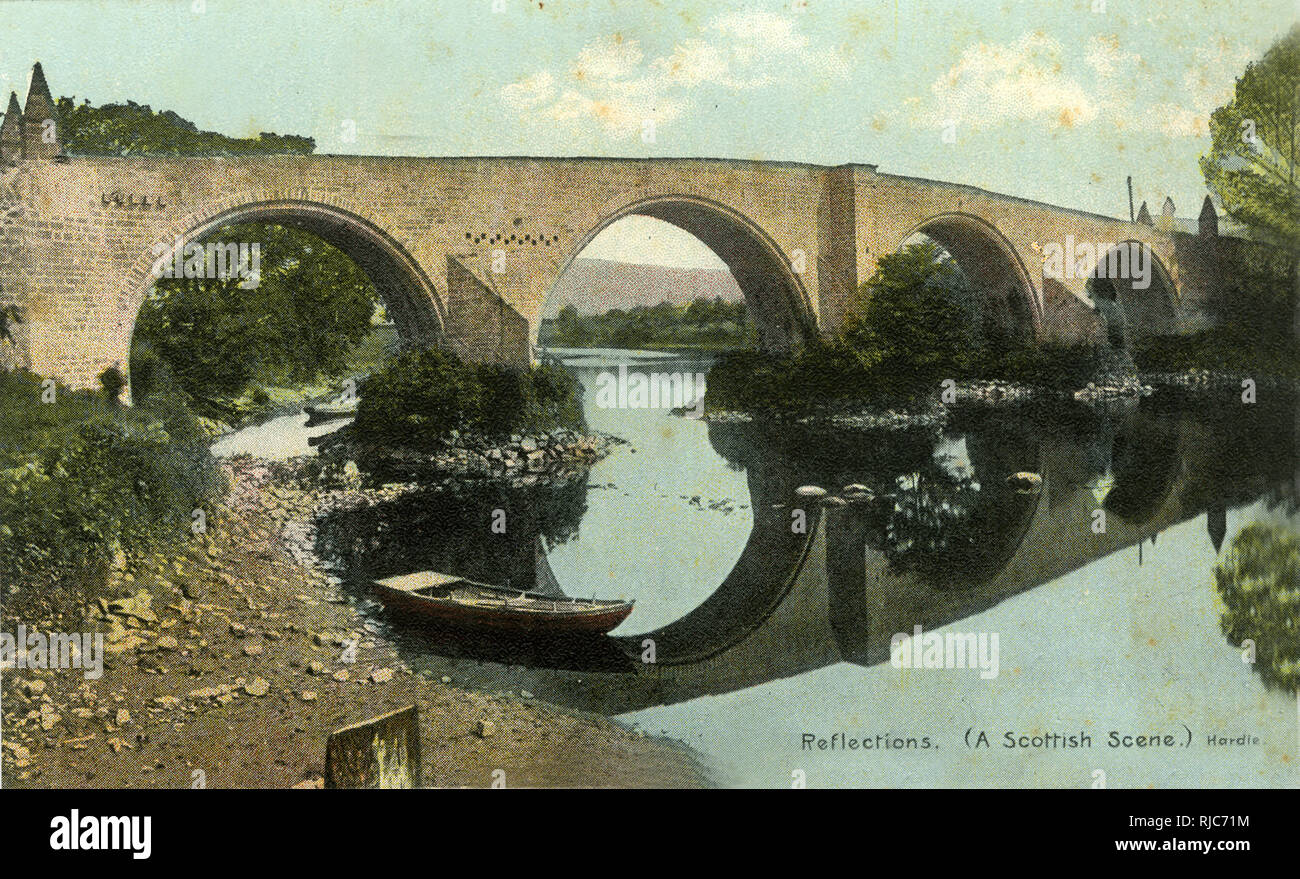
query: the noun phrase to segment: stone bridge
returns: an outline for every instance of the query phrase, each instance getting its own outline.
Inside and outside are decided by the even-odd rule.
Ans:
[[[1183,332],[1206,324],[1231,238],[1221,238],[1208,199],[1197,234],[1179,232],[1169,203],[1160,219],[1130,222],[993,193],[968,186],[879,173],[875,166],[690,158],[625,159],[496,157],[410,158],[323,155],[189,158],[66,156],[53,134],[54,105],[38,65],[24,109],[12,95],[0,136],[0,302],[18,316],[9,341],[0,341],[0,361],[86,388],[110,365],[128,374],[132,328],[160,255],[218,235],[226,224],[258,220],[303,228],[347,251],[374,281],[401,333],[413,341],[450,344],[472,358],[528,363],[548,292],[588,242],[611,223],[633,214],[663,219],[695,235],[727,264],[747,299],[764,348],[778,351],[839,332],[851,292],[872,275],[878,259],[921,233],[944,245],[985,298],[987,312],[1001,324],[1040,341],[1093,339],[1100,325],[1087,286],[1090,264],[1073,261],[1076,242],[1103,254],[1126,241],[1147,245],[1153,257],[1154,279],[1144,290],[1122,281],[1115,286],[1132,332]],[[1064,272],[1047,257],[1054,250],[1065,252]]]

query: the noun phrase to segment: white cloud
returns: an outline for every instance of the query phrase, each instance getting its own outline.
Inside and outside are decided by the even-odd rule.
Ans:
[[[589,44],[581,50],[571,70],[571,76],[581,82],[601,83],[623,78],[636,71],[644,56],[637,40],[613,37]]]
[[[793,20],[773,13],[758,11],[748,11],[721,15],[711,20],[705,30],[718,34],[723,41],[733,46],[748,62],[756,53],[798,53],[804,51],[808,44],[808,38],[797,31]]]
[[[730,62],[725,50],[704,40],[695,39],[675,46],[671,55],[655,58],[650,68],[667,82],[685,87],[691,87],[707,82],[724,82],[730,78]]]
[[[925,128],[942,128],[951,121],[969,130],[981,130],[1009,122],[1037,123],[1056,128],[1106,121],[1118,128],[1159,133],[1169,137],[1207,137],[1211,111],[1231,98],[1235,79],[1253,55],[1249,49],[1222,38],[1207,46],[1194,47],[1172,100],[1154,100],[1150,90],[1161,82],[1140,54],[1123,48],[1116,34],[1095,36],[1083,47],[1082,64],[1075,57],[1072,69],[1060,41],[1036,31],[1008,44],[978,43],[967,48],[953,67],[931,85],[929,94],[903,101],[913,125]]]
[[[520,110],[532,109],[548,101],[554,96],[556,89],[553,75],[548,71],[543,70],[518,82],[505,86],[501,92],[502,99],[507,105]]]
[[[1156,103],[1145,113],[1138,107],[1132,115],[1145,130],[1156,131],[1170,137],[1209,137],[1209,117],[1214,110],[1230,101],[1234,94],[1236,78],[1253,58],[1253,52],[1245,46],[1221,38],[1209,45],[1196,47],[1194,59],[1183,74],[1177,100]]]
[[[620,37],[604,38],[587,44],[564,70],[542,70],[500,89],[501,102],[529,118],[598,126],[607,135],[620,140],[638,135],[647,119],[659,126],[679,118],[691,110],[694,100],[690,90],[709,85],[733,91],[754,90],[781,82],[785,77],[810,73],[834,78],[847,74],[848,64],[837,50],[814,48],[792,18],[759,10],[718,15],[700,29],[698,35],[676,44],[670,52],[647,60],[638,40]]]
[[[931,85],[930,96],[918,103],[915,119],[923,126],[941,128],[951,120],[976,131],[1009,120],[1042,122],[1052,126],[1070,127],[1090,122],[1098,116],[1101,108],[1080,82],[1064,72],[1061,43],[1041,33],[1031,33],[1008,45],[981,43],[968,47],[954,66]]]
[[[1111,79],[1131,74],[1140,61],[1140,55],[1121,49],[1118,35],[1099,35],[1090,40],[1084,59],[1100,79]]]

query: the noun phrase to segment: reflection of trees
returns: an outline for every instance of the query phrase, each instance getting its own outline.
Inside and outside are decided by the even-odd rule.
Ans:
[[[894,569],[914,574],[943,589],[976,585],[997,573],[1017,546],[1038,499],[1017,493],[1005,484],[1012,472],[1038,469],[1037,441],[1031,429],[1016,419],[1002,417],[961,420],[951,438],[964,438],[970,466],[956,467],[950,455],[938,451],[945,435],[934,429],[835,432],[756,424],[710,425],[710,439],[719,454],[748,468],[757,512],[761,503],[787,502],[795,486],[811,483],[836,491],[849,484],[864,484],[876,498],[855,508],[866,524],[868,545],[885,556]]]
[[[1241,646],[1248,639],[1254,642],[1256,654],[1255,669],[1267,686],[1294,692],[1300,685],[1300,540],[1278,528],[1253,522],[1234,539],[1228,555],[1215,567],[1216,585],[1225,607],[1220,624],[1230,643]]]
[[[882,550],[893,567],[899,570],[918,574],[941,588],[957,584],[954,576],[985,547],[981,545],[979,530],[973,526],[974,512],[981,498],[981,485],[972,477],[951,472],[942,465],[942,456],[935,456],[924,470],[901,476],[894,492],[892,509],[886,512],[879,532],[883,538]]]
[[[1295,401],[1288,401],[1279,406],[1247,405],[1218,406],[1202,405],[1197,413],[1198,420],[1206,426],[1205,439],[1194,460],[1189,462],[1185,504],[1197,507],[1235,506],[1263,496],[1273,503],[1283,501],[1294,485],[1294,463],[1297,459]]]
[[[534,587],[537,539],[541,537],[548,549],[576,537],[586,506],[586,473],[566,483],[517,487],[483,481],[412,493],[392,501],[329,514],[318,521],[317,550],[322,557],[343,562],[352,580],[363,580],[428,569],[492,583],[530,589]],[[505,533],[493,533],[491,526],[495,509],[505,511]]]
[[[1142,524],[1153,518],[1170,493],[1178,475],[1181,461],[1177,423],[1169,420],[1153,419],[1137,414],[1122,426],[1112,442],[1110,455],[1114,486],[1105,499],[1103,507],[1134,524]]]
[[[934,452],[922,468],[897,481],[891,507],[885,506],[879,531],[880,547],[893,567],[919,576],[938,589],[970,588],[996,575],[1017,548],[1038,501],[1035,496],[1016,493],[1005,481],[1012,472],[1038,469],[1038,441],[1024,434],[1013,421],[979,423],[963,435],[970,460],[968,469],[955,469],[950,455]]]

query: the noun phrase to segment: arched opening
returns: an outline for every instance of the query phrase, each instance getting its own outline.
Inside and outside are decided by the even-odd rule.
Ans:
[[[566,275],[589,248],[601,249],[601,242],[613,236],[621,239],[630,219],[645,218],[675,227],[697,242],[696,251],[702,248],[714,256],[713,265],[701,267],[718,269],[725,267],[746,305],[755,329],[757,346],[765,351],[782,352],[797,348],[816,337],[816,322],[807,296],[797,276],[797,272],[770,237],[745,217],[720,204],[692,197],[677,196],[651,199],[629,205],[602,221],[584,237],[570,254],[556,286],[560,288]],[[672,236],[673,244],[682,241],[681,236]],[[661,229],[655,237],[669,238]],[[654,241],[649,241],[646,250],[653,250]],[[554,287],[548,301],[556,296]],[[630,245],[625,252],[636,252]]]
[[[1037,337],[1041,320],[1041,309],[1037,293],[1024,266],[1012,247],[994,227],[981,219],[966,214],[944,214],[929,219],[910,230],[899,249],[913,243],[931,242],[938,247],[943,257],[950,259],[961,273],[973,295],[971,303],[981,340],[996,351],[1028,344]]]
[[[1098,254],[1097,263],[1087,280],[1087,294],[1107,320],[1107,342],[1112,349],[1129,351],[1145,337],[1172,335],[1178,330],[1174,288],[1167,271],[1149,245],[1136,241],[1123,241],[1114,245],[1104,254]]]
[[[337,208],[314,203],[285,201],[250,204],[224,211],[153,247],[125,317],[130,354],[124,368],[137,396],[148,391],[162,350],[172,354],[161,361],[169,384],[215,412],[233,401],[255,368],[279,366],[298,384],[307,384],[318,373],[328,377],[378,359],[402,344],[431,344],[443,338],[443,317],[438,297],[414,260],[397,241],[362,218]],[[343,347],[375,347],[358,361],[344,360]],[[194,376],[177,376],[181,360]],[[187,351],[187,334],[196,341]]]
[[[754,517],[747,474],[712,448],[708,425],[696,417],[710,369],[720,352],[739,349],[785,351],[811,340],[815,326],[794,273],[770,239],[743,218],[715,204],[677,198],[636,203],[598,225],[573,252],[544,305],[537,337],[538,358],[563,364],[584,386],[584,413],[588,426],[629,441],[593,467],[579,539],[546,547],[549,570],[562,590],[576,595],[630,593],[639,603],[618,632],[650,630],[682,617],[701,604],[731,574],[753,534]]]

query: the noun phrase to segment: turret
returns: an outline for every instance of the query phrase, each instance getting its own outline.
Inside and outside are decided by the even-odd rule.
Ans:
[[[23,159],[52,159],[61,152],[56,108],[40,64],[38,61],[33,68],[32,76],[22,117]]]
[[[1145,201],[1143,201],[1138,212],[1137,218],[1137,222],[1150,226],[1154,225],[1153,221]]]
[[[1166,197],[1162,209],[1161,216],[1159,222],[1159,228],[1165,231],[1169,231],[1173,230],[1175,222],[1175,205],[1170,197]]]
[[[1218,235],[1218,224],[1217,213],[1208,194],[1204,200],[1198,220],[1198,235],[1208,237],[1214,237]]]
[[[17,162],[23,157],[22,136],[22,112],[15,92],[11,92],[8,107],[0,124],[0,164],[13,164]]]

